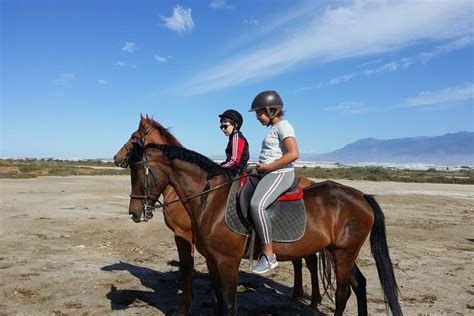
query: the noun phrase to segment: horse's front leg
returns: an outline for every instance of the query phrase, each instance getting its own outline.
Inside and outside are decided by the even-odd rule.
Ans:
[[[304,293],[302,281],[302,259],[298,259],[292,261],[294,272],[294,279],[293,294],[292,298],[294,301],[298,301],[299,299],[303,297]]]
[[[213,263],[207,259],[207,263],[211,284],[213,291],[213,295],[214,311],[216,315],[236,315],[237,313],[236,297],[238,280],[238,275],[240,260],[240,258],[224,258],[217,260]]]
[[[193,245],[185,238],[175,235],[175,240],[177,247],[179,258],[179,264],[181,283],[181,288],[182,292],[180,302],[178,308],[175,313],[175,315],[190,315],[191,307],[194,296],[192,285],[192,274],[194,262],[193,253]]]

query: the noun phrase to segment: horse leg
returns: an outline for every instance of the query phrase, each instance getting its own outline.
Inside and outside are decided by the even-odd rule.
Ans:
[[[175,242],[177,246],[179,258],[179,266],[181,282],[181,288],[182,292],[179,305],[177,311],[176,309],[175,315],[190,315],[191,306],[194,296],[192,285],[192,274],[194,261],[193,260],[193,245],[184,238],[179,236],[175,235]]]
[[[216,263],[217,265],[219,274],[222,300],[223,312],[221,315],[237,315],[237,294],[238,276],[239,270],[240,258],[225,258]]]
[[[362,316],[368,315],[367,307],[366,286],[366,280],[365,278],[356,264],[354,264],[351,277],[351,286],[356,295],[357,299],[358,313],[359,316],[364,315]]]
[[[337,249],[333,251],[333,254],[335,262],[336,282],[337,287],[336,288],[335,298],[336,302],[336,309],[334,315],[337,316],[342,316],[346,306],[348,300],[351,294],[350,283],[350,279],[354,264],[354,260],[352,256],[344,249]]]
[[[322,296],[321,296],[319,287],[318,270],[318,259],[316,254],[307,257],[305,257],[305,261],[308,269],[309,269],[311,277],[311,284],[312,288],[311,297],[311,302],[310,307],[314,309],[317,309],[318,304],[320,304],[322,300]]]
[[[222,313],[222,305],[220,297],[221,290],[220,285],[220,280],[216,266],[216,264],[207,259],[206,262],[208,270],[211,287],[212,291],[211,292],[211,296],[214,313],[216,315],[221,315]]]
[[[302,259],[297,259],[299,260],[294,260],[292,261],[294,272],[294,283],[292,299],[296,301],[303,297],[304,294],[302,280]]]
[[[226,258],[216,261],[218,262],[211,262],[206,260],[209,272],[209,275],[213,292],[213,296],[212,294],[215,315],[236,315],[237,309],[236,301],[238,277],[240,258],[235,259],[233,258]]]

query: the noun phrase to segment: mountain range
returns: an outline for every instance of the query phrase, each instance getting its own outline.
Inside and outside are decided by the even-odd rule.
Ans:
[[[361,139],[329,153],[319,154],[312,154],[304,153],[300,154],[300,160],[311,161],[326,161],[344,163],[380,163],[413,164],[418,163],[448,165],[461,165],[474,166],[474,132],[461,131],[463,132],[451,133],[440,136],[430,137],[412,137],[383,140],[374,138],[369,138]]]

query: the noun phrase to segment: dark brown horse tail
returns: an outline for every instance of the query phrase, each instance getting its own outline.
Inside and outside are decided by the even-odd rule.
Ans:
[[[327,296],[333,302],[333,293],[335,292],[334,279],[332,274],[334,270],[335,262],[334,264],[334,259],[330,251],[326,248],[325,248],[319,252],[318,261],[319,259],[318,267],[319,275],[323,288],[323,296]]]
[[[374,212],[374,224],[371,231],[370,237],[371,247],[371,251],[376,263],[379,277],[384,293],[386,301],[391,311],[394,316],[403,315],[398,299],[398,292],[399,292],[395,277],[386,239],[386,232],[384,219],[384,215],[379,204],[372,195],[363,195],[373,210]]]

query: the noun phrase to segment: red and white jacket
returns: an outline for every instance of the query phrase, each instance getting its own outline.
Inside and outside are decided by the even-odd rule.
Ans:
[[[225,168],[230,168],[234,169],[238,173],[242,173],[243,170],[245,170],[247,163],[249,159],[249,147],[248,143],[246,139],[240,131],[234,131],[229,137],[229,141],[226,150],[226,160],[220,165]]]

